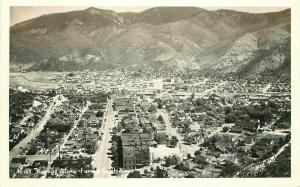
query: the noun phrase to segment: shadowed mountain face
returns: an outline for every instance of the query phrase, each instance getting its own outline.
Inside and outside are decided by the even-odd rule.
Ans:
[[[153,67],[158,68],[167,66],[180,69],[187,68],[196,68],[220,74],[230,74],[238,76],[259,76],[263,75],[290,76],[290,9],[272,13],[256,14],[239,12],[228,10],[208,11],[204,9],[193,7],[159,7],[149,9],[139,13],[117,13],[113,11],[94,8],[78,11],[46,15],[17,24],[11,27],[10,46],[11,64],[31,64],[31,70],[50,70],[60,71],[90,69],[101,69],[117,67]]]

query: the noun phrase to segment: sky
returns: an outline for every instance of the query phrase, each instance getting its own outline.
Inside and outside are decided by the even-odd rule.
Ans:
[[[73,7],[67,6],[69,7],[61,6],[13,6],[15,7],[11,7],[10,14],[10,24],[11,26],[17,23],[31,19],[45,14],[55,13],[66,12],[76,10],[83,10],[88,8],[90,7],[83,7],[79,6]],[[255,13],[260,13],[271,12],[280,11],[286,9],[286,7],[200,7],[208,10],[227,9],[235,10],[239,11]],[[107,9],[112,10],[118,12],[140,12],[147,9],[152,8],[150,7],[97,7],[95,8]]]

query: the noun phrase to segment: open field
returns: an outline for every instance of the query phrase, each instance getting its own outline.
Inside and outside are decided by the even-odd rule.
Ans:
[[[57,74],[64,74],[60,72],[28,72],[26,73],[10,73],[10,78],[9,82],[10,86],[22,86],[23,88],[30,89],[43,89],[58,88],[60,83],[61,85],[62,83],[62,81],[53,81]]]

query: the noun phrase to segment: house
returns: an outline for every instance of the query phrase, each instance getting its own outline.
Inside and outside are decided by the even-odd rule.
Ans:
[[[92,127],[99,128],[102,126],[102,122],[103,118],[95,117],[97,116],[90,116],[88,123],[88,126]]]
[[[257,129],[257,124],[253,121],[237,121],[235,124],[235,126],[241,129],[241,130],[254,131]]]
[[[254,144],[251,148],[252,156],[257,157],[259,158],[265,156],[263,155],[269,154],[272,150],[273,146],[272,145],[272,139],[270,138],[263,138],[261,139]]]
[[[188,171],[194,168],[195,164],[190,161],[186,160],[185,160],[183,161],[182,162],[182,168],[184,171]]]
[[[18,163],[25,164],[27,162],[27,158],[25,157],[18,157],[16,158],[12,158],[11,163]]]
[[[196,122],[195,122],[191,124],[190,127],[190,131],[193,132],[198,132],[200,129],[200,125]]]
[[[13,136],[13,139],[18,139],[21,134],[24,134],[24,129],[19,127],[15,127],[13,128],[12,128],[10,132],[10,136]]]
[[[206,164],[207,163],[206,159],[207,158],[199,154],[197,154],[196,156],[195,154],[194,162],[198,164]]]
[[[36,160],[32,163],[32,167],[35,168],[44,167],[45,169],[48,165],[48,161],[46,160]]]
[[[19,163],[10,163],[9,168],[11,178],[12,176],[13,178],[15,173],[16,174],[20,172],[22,168],[23,164]]]
[[[249,96],[249,100],[253,102],[265,102],[269,100],[269,97],[261,96]]]
[[[234,126],[230,128],[230,132],[233,133],[242,133],[242,129],[238,127],[234,127]]]
[[[76,175],[73,173],[67,173],[63,175],[62,178],[76,178]]]

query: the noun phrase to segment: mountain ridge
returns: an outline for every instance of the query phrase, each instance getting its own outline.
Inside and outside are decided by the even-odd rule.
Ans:
[[[254,54],[263,51],[269,55],[261,55],[260,62],[252,63],[259,74],[269,67],[264,67],[263,63],[270,65],[270,60],[276,64],[271,70],[282,64],[282,59],[290,58],[290,48],[285,46],[290,44],[290,9],[276,12],[254,14],[229,10],[222,10],[210,11],[195,7],[156,7],[137,13],[126,12],[120,13],[91,7],[81,11],[44,15],[15,25],[11,27],[10,46],[11,64],[32,64],[31,70],[47,70],[43,64],[57,64],[53,70],[61,70],[61,64],[71,64],[79,70],[94,66],[98,69],[102,67],[111,68],[122,66],[128,67],[149,66],[168,66],[180,69],[188,67],[202,69],[220,69],[220,73],[233,73],[238,75],[251,60],[259,58]],[[275,47],[289,51],[279,51],[282,56],[277,55],[269,51]]]

